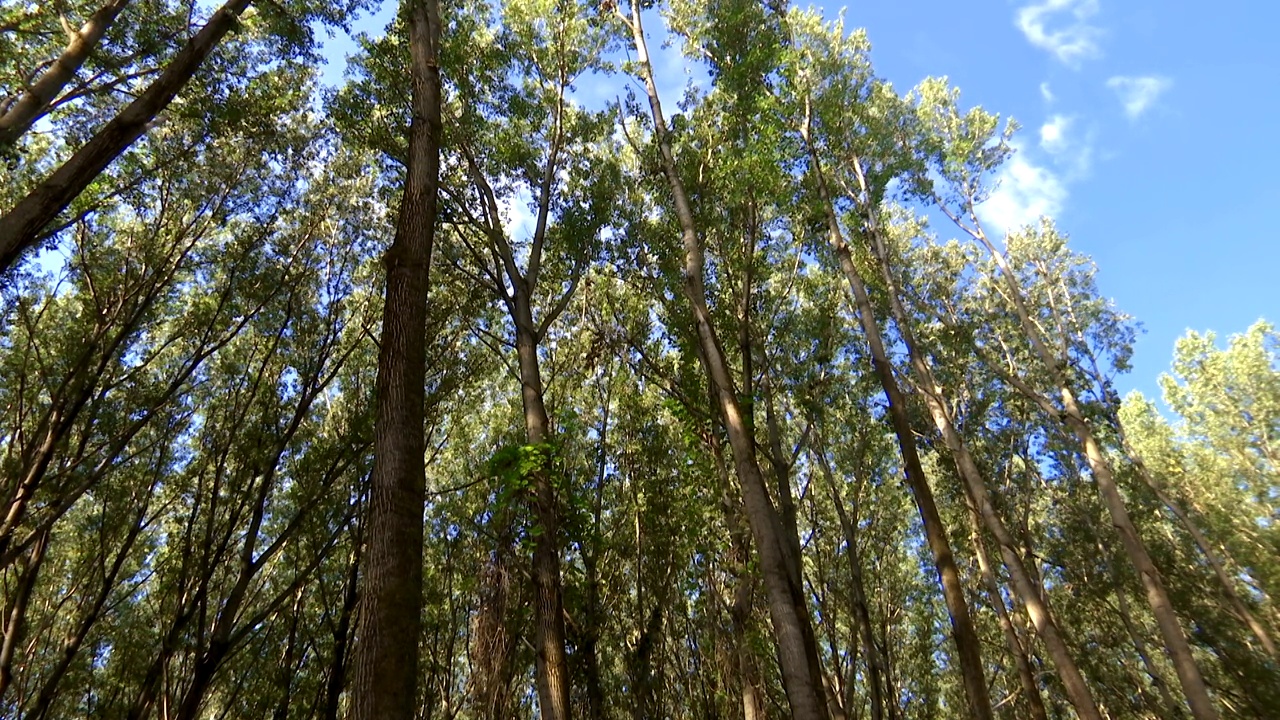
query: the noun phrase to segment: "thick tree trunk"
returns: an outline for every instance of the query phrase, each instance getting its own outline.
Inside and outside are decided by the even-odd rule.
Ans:
[[[363,578],[359,629],[355,645],[350,717],[354,720],[411,720],[415,717],[418,675],[418,650],[421,627],[425,442],[424,429],[426,318],[429,273],[437,214],[441,127],[441,84],[438,64],[441,24],[438,0],[410,0],[409,23],[414,112],[410,128],[408,169],[395,237],[386,255],[387,278],[378,374],[373,468],[367,518],[363,526],[367,544],[362,559]]]
[[[777,647],[783,684],[795,720],[824,720],[826,716],[825,698],[820,677],[814,677],[805,637],[812,634],[803,588],[793,583],[780,519],[770,499],[755,451],[755,442],[746,423],[716,330],[710,320],[704,283],[704,254],[687,196],[677,170],[649,57],[638,3],[632,4],[629,22],[648,98],[661,158],[681,229],[684,254],[683,291],[691,306],[697,339],[717,396],[718,406],[729,438],[748,520],[759,555]]]
[[[157,114],[164,110],[185,86],[250,4],[252,0],[230,0],[215,11],[203,27],[174,58],[161,74],[138,98],[128,105],[44,181],[0,218],[0,274],[12,267],[24,253],[38,242],[44,229],[113,161],[144,133]]]
[[[13,144],[41,117],[47,113],[50,105],[83,64],[122,10],[127,6],[130,0],[110,0],[91,16],[70,38],[67,46],[62,53],[0,116],[0,149]]]
[[[980,720],[991,720],[993,713],[985,680],[979,639],[973,625],[958,568],[929,483],[924,474],[907,412],[906,399],[900,388],[889,360],[864,280],[854,264],[849,247],[843,236],[816,152],[810,144],[809,152],[826,218],[830,242],[851,290],[859,319],[871,353],[873,367],[888,400],[888,412],[902,455],[905,479],[915,501],[939,578],[950,617],[962,677],[971,716]],[[808,143],[807,128],[804,134]]]

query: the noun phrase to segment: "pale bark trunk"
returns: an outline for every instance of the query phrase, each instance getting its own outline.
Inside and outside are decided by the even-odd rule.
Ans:
[[[251,4],[251,0],[228,0],[209,19],[202,28],[174,58],[156,80],[135,100],[128,105],[47,178],[0,218],[0,274],[12,267],[26,251],[39,242],[43,230],[111,163],[143,134],[157,115],[165,109],[185,86],[222,39],[236,24],[241,13]]]
[[[127,6],[130,0],[111,0],[100,8],[73,34],[63,52],[0,116],[0,148],[14,144],[42,116],[47,113],[49,107],[96,47],[121,11]]]
[[[821,679],[813,676],[805,638],[810,621],[803,589],[792,582],[780,520],[771,501],[756,456],[754,441],[746,425],[718,336],[709,316],[704,283],[704,256],[685,189],[677,171],[649,57],[638,4],[632,4],[629,23],[647,93],[657,141],[681,229],[684,255],[683,291],[691,307],[697,337],[711,381],[715,387],[719,409],[728,434],[748,520],[759,555],[779,657],[783,685],[795,720],[822,720],[827,716]]]
[[[1043,640],[1069,698],[1079,716],[1088,720],[1102,720],[1101,714],[1048,605],[1029,576],[1015,540],[994,508],[986,483],[964,440],[955,426],[941,388],[926,357],[916,341],[890,262],[886,245],[880,232],[875,208],[863,207],[864,221],[872,248],[888,290],[890,307],[906,347],[917,382],[935,425],[952,455],[964,484],[976,520],[980,520],[996,539],[1002,560],[1009,570],[1016,591],[1030,619]],[[859,158],[851,159],[864,199],[869,196]],[[996,612],[1003,613],[1002,599]],[[975,542],[980,543],[981,537],[975,534]],[[990,575],[990,569],[984,569],[984,575]],[[999,599],[997,587],[995,599]]]
[[[1196,720],[1217,720],[1218,714],[1158,570],[1132,520],[1114,477],[1111,466],[1089,423],[1082,412],[1059,359],[1051,352],[1029,314],[1017,277],[1005,258],[979,229],[974,235],[985,247],[1005,280],[1014,309],[1034,351],[1054,379],[1064,408],[1056,416],[1077,439],[1125,551],[1139,576],[1147,599],[1191,711]]]
[[[409,19],[413,115],[410,127],[408,168],[395,237],[385,257],[387,278],[378,374],[373,468],[367,518],[363,525],[367,546],[362,558],[363,579],[359,628],[355,645],[350,714],[351,720],[413,720],[416,711],[421,613],[425,483],[425,400],[427,292],[437,213],[441,128],[441,84],[438,60],[441,30],[439,0],[410,0]]]

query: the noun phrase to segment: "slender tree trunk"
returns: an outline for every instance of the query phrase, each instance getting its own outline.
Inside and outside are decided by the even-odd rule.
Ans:
[[[535,516],[540,530],[534,540],[533,569],[535,616],[536,681],[542,720],[568,720],[570,716],[570,681],[566,649],[566,638],[559,550],[559,520],[558,499],[552,476],[553,468],[541,467],[532,478]],[[516,279],[523,286],[514,288],[513,306],[515,310],[516,344],[527,440],[532,445],[541,445],[550,441],[550,421],[544,404],[544,391],[537,354],[536,330],[532,318],[527,280]]]
[[[363,581],[359,629],[355,647],[350,720],[413,720],[416,710],[421,612],[425,485],[425,439],[424,430],[426,319],[429,273],[437,214],[441,127],[441,81],[438,61],[441,27],[439,0],[410,0],[409,29],[413,87],[408,169],[395,237],[385,257],[387,276],[377,383],[374,459],[367,518],[363,525],[367,545],[362,560]]]
[[[43,230],[116,158],[131,146],[147,129],[156,116],[165,109],[185,86],[250,4],[252,0],[229,0],[213,14],[202,28],[175,57],[155,81],[135,100],[128,105],[44,181],[0,218],[0,274],[12,267],[24,253],[39,241]]]
[[[629,23],[645,85],[663,166],[681,228],[684,256],[683,291],[691,306],[697,339],[711,380],[716,391],[719,408],[729,439],[748,519],[760,559],[779,658],[783,684],[794,720],[822,720],[827,716],[821,679],[813,676],[805,637],[810,621],[802,587],[795,586],[786,558],[787,552],[780,521],[767,490],[755,451],[755,443],[743,416],[718,335],[710,320],[704,283],[704,254],[687,196],[677,170],[649,57],[638,3],[632,3]]]
[[[111,0],[101,7],[71,36],[67,46],[59,57],[0,115],[0,149],[13,144],[31,127],[34,122],[47,112],[49,107],[96,47],[121,11],[127,6],[130,0]]]
[[[361,539],[357,536],[353,549],[344,591],[343,602],[336,627],[333,632],[333,655],[329,665],[329,671],[325,683],[325,700],[321,717],[325,720],[338,720],[340,712],[340,697],[346,683],[348,662],[348,650],[351,640],[351,624],[359,599],[359,576]]]
[[[923,471],[907,411],[906,400],[894,375],[864,281],[856,267],[835,213],[833,201],[806,126],[803,131],[827,221],[829,240],[852,292],[859,319],[871,353],[873,367],[888,400],[888,412],[901,452],[906,480],[918,509],[927,541],[937,570],[948,610],[970,713],[975,719],[990,720],[993,714],[985,679],[979,639],[973,625],[958,568],[929,483]]]
[[[1223,561],[1189,513],[1176,502],[1153,477],[1143,461],[1132,449],[1126,447],[1126,451],[1136,466],[1139,476],[1162,504],[1170,511],[1191,537],[1196,546],[1211,568],[1232,611],[1250,630],[1264,651],[1275,661],[1280,662],[1280,653],[1267,630],[1245,604],[1235,589],[1235,582],[1228,572]]]
[[[857,525],[850,516],[828,460],[821,432],[815,428],[814,435],[817,442],[814,450],[833,502],[844,538],[850,573],[850,598],[867,661],[871,714],[872,720],[884,720],[887,713],[885,694],[885,676],[887,672],[887,662],[874,637],[857,544]]]
[[[1118,613],[1151,682],[1160,696],[1165,708],[1172,710],[1177,710],[1180,704],[1174,700],[1169,690],[1168,684],[1153,663],[1152,659],[1142,632],[1135,626],[1123,586],[1117,581],[1116,593]],[[1099,552],[1103,552],[1103,548],[1099,547]]]
[[[8,617],[4,619],[2,638],[0,642],[0,701],[12,683],[14,659],[18,645],[22,640],[26,625],[26,613],[45,555],[49,541],[49,533],[46,531],[39,537],[19,578]]]
[[[1003,598],[981,533],[982,521],[977,509],[970,504],[970,514],[972,523],[971,534],[984,586],[1005,638],[1011,655],[1014,659],[1021,687],[1026,697],[1030,715],[1035,720],[1048,720],[1042,697],[1029,659],[1010,617]]]
[[[1037,590],[1026,570],[1015,540],[994,508],[985,480],[964,439],[955,427],[950,411],[930,364],[916,341],[889,258],[888,249],[879,225],[876,208],[867,206],[867,200],[871,197],[859,159],[855,155],[850,162],[859,181],[864,227],[888,290],[891,311],[908,352],[910,363],[931,416],[955,462],[963,482],[975,521],[981,520],[997,541],[1003,561],[1010,572],[1015,589],[1037,631],[1043,639],[1068,696],[1078,715],[1086,720],[1103,720],[1100,712],[1045,599]],[[997,613],[1003,615],[1003,601],[999,599],[998,586],[995,590],[994,600],[999,600]],[[980,534],[974,534],[975,546],[984,556]],[[988,567],[984,572],[994,584],[994,575]],[[1017,655],[1025,664],[1025,655],[1018,651]],[[1037,690],[1033,702],[1040,700]],[[981,556],[979,564],[988,564]],[[1008,624],[1005,616],[1001,625]]]
[[[759,667],[749,645],[748,636],[754,612],[754,576],[749,566],[750,542],[748,532],[743,526],[742,505],[731,486],[719,432],[711,431],[710,442],[721,490],[721,504],[730,538],[729,556],[732,567],[732,598],[730,608],[730,634],[731,654],[735,662],[745,720],[764,720],[766,716],[766,704],[761,682]]]
[[[1051,374],[1062,402],[1062,410],[1051,413],[1076,437],[1126,553],[1139,576],[1152,612],[1192,713],[1196,720],[1217,720],[1218,714],[1158,570],[1132,520],[1101,445],[1080,408],[1061,361],[1053,354],[1030,316],[1017,276],[1002,253],[998,251],[982,231],[972,233],[982,243],[997,266],[1009,290],[1009,295],[1022,327],[1035,353]],[[1045,398],[1037,396],[1038,404],[1045,408]]]

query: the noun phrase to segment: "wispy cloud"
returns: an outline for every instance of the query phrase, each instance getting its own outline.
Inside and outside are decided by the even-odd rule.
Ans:
[[[1049,83],[1046,81],[1041,83],[1039,87],[1041,96],[1045,102],[1050,104],[1053,103],[1056,98],[1050,87]]]
[[[1122,104],[1126,116],[1131,120],[1136,120],[1148,110],[1164,92],[1173,87],[1172,79],[1156,76],[1116,76],[1109,79],[1105,85],[1115,91]]]
[[[1065,151],[1068,145],[1067,136],[1074,119],[1060,114],[1055,114],[1041,126],[1039,132],[1041,148],[1050,153],[1055,154]]]
[[[1066,175],[1066,180],[1076,180],[1088,175],[1093,157],[1093,143],[1092,133],[1087,133],[1082,138],[1076,128],[1076,117],[1059,114],[1054,114],[1039,128],[1039,146]]]
[[[1016,16],[1016,24],[1030,43],[1051,53],[1061,62],[1072,67],[1078,67],[1082,60],[1098,57],[1102,54],[1097,42],[1102,30],[1088,22],[1098,11],[1098,0],[1042,0],[1019,9]]]
[[[1015,153],[997,175],[998,186],[978,209],[978,216],[984,224],[1001,235],[1038,221],[1041,216],[1054,216],[1061,212],[1069,195],[1063,180],[1049,168],[1035,164],[1026,157],[1025,149],[1014,143]]]

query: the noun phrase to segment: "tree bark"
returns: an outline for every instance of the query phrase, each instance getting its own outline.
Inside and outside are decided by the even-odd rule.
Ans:
[[[535,617],[536,681],[542,720],[568,720],[570,716],[570,682],[566,649],[566,635],[559,550],[559,516],[557,492],[553,483],[552,468],[540,467],[532,478],[535,518],[540,530],[534,539],[533,570]],[[512,303],[515,310],[516,344],[527,440],[530,445],[542,445],[550,441],[550,421],[544,404],[544,390],[537,354],[537,331],[532,318],[529,282],[516,277]]]
[[[818,661],[809,659],[805,637],[812,634],[803,588],[793,583],[780,519],[770,497],[756,456],[755,443],[743,414],[717,332],[711,322],[704,283],[704,254],[686,192],[677,170],[649,56],[638,3],[632,3],[628,21],[645,85],[664,171],[679,220],[684,257],[682,290],[691,306],[696,335],[709,378],[714,385],[720,412],[732,447],[736,473],[740,483],[747,517],[759,555],[777,647],[784,689],[795,720],[825,720],[826,706],[821,679],[813,676],[811,669]]]
[[[424,430],[426,319],[429,274],[437,215],[441,128],[441,83],[438,59],[441,31],[439,0],[410,0],[409,23],[413,105],[407,173],[395,237],[385,257],[387,277],[378,373],[373,468],[364,534],[368,545],[362,558],[363,580],[359,628],[355,645],[350,717],[354,720],[413,720],[416,708],[419,636],[421,632],[425,439]]]
[[[0,148],[12,145],[18,141],[40,117],[47,113],[49,107],[96,47],[121,11],[127,6],[130,0],[110,0],[91,16],[71,38],[63,52],[0,116]]]
[[[109,165],[144,133],[157,115],[165,109],[185,86],[253,0],[229,0],[212,14],[201,29],[173,59],[156,80],[135,100],[128,105],[55,171],[0,218],[0,273],[7,271],[32,247],[39,242],[43,230]]]

